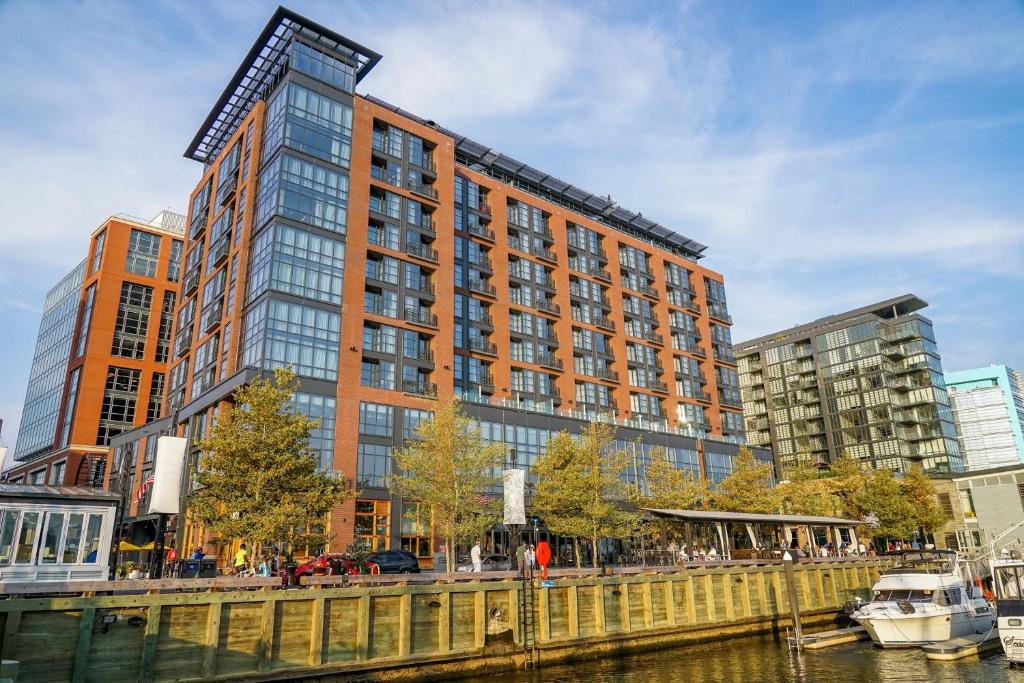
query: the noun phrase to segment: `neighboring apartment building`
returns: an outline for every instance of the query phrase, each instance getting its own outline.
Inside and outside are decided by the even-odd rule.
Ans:
[[[803,462],[825,466],[845,454],[871,466],[906,472],[912,463],[919,462],[928,471],[962,471],[963,464],[931,322],[918,312],[928,305],[918,297],[908,294],[737,344],[748,443],[772,448],[782,469]]]
[[[1024,390],[1019,381],[1019,373],[1003,365],[992,365],[988,367],[945,373],[945,380],[949,393],[966,466],[970,471],[1024,463]]]
[[[1024,544],[1024,526],[1011,530],[1014,525],[1024,522],[1024,464],[958,473],[947,473],[932,476],[940,506],[950,518],[943,528],[934,534],[937,546],[964,551],[982,547],[1001,536],[997,544],[997,550],[1003,546]]]
[[[618,423],[622,441],[641,440],[637,473],[650,446],[667,446],[678,463],[716,481],[727,474],[744,433],[723,277],[697,263],[706,248],[631,211],[377,99],[355,94],[355,88],[380,58],[376,53],[287,10],[279,8],[189,146],[186,156],[204,164],[204,173],[192,196],[168,392],[168,418],[115,440],[117,462],[141,482],[160,433],[202,435],[231,391],[257,374],[290,364],[302,380],[295,407],[321,421],[311,440],[324,468],[342,472],[360,491],[359,499],[334,512],[329,525],[339,549],[358,536],[374,547],[407,547],[426,557],[432,549],[429,522],[415,503],[392,499],[384,487],[392,456],[442,399],[460,395],[489,438],[509,446],[509,463],[528,467],[556,430],[577,430],[597,417]]]
[[[44,306],[14,458],[16,465],[5,473],[8,480],[59,485],[99,486],[103,483],[111,438],[161,416],[184,229],[184,216],[164,211],[151,221],[113,215],[92,233],[87,257],[48,293]]]

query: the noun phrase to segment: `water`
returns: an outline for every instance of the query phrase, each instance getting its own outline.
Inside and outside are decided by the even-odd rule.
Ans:
[[[603,659],[546,667],[535,671],[510,673],[470,679],[474,683],[531,683],[561,681],[585,681],[589,683],[766,683],[797,681],[803,683],[918,683],[977,682],[994,683],[1024,683],[1024,668],[1011,669],[999,650],[984,656],[952,662],[932,662],[918,649],[883,650],[866,641],[799,654],[790,653],[785,644],[771,636],[758,636]]]

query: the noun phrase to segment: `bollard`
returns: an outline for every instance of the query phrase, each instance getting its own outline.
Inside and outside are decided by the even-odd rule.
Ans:
[[[788,549],[783,556],[783,563],[785,575],[791,615],[793,622],[796,646],[799,652],[802,648],[802,634],[799,611],[798,599],[796,589],[796,582],[793,558]]]

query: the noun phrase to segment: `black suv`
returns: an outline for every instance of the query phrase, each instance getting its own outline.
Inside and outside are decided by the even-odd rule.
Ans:
[[[367,557],[367,561],[375,563],[382,574],[390,574],[419,573],[420,569],[418,561],[415,555],[410,552],[402,550],[388,550],[371,554]]]

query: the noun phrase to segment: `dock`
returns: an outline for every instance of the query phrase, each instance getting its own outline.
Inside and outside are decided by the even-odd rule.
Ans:
[[[866,629],[860,625],[844,628],[836,629],[804,635],[801,643],[802,649],[807,650],[823,649],[828,647],[860,641],[869,638]],[[792,644],[796,641],[791,635],[787,640]]]
[[[940,661],[952,661],[979,655],[985,652],[1001,647],[998,630],[993,628],[990,632],[983,634],[974,634],[924,646],[921,647],[928,659]]]

